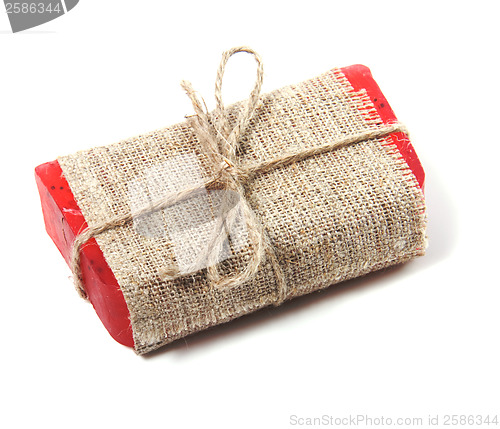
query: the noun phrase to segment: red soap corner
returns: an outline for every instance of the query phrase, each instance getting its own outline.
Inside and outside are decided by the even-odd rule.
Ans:
[[[83,247],[81,255],[81,264],[83,279],[89,299],[102,322],[112,337],[122,345],[134,347],[133,335],[128,310],[123,294],[113,273],[109,267],[96,241],[92,239]],[[69,186],[57,161],[52,161],[36,167],[35,176],[40,196],[45,225],[48,234],[52,239],[68,264],[70,263],[72,245],[75,238],[87,225],[81,211],[76,202]]]
[[[365,89],[367,93],[374,105],[380,117],[385,124],[392,123],[398,120],[393,111],[378,85],[373,78],[370,69],[363,65],[358,65],[341,68],[341,70],[353,87],[354,91],[359,91]],[[425,177],[425,173],[411,142],[406,134],[400,132],[392,134],[393,135],[396,146],[415,176],[421,189],[424,189]]]

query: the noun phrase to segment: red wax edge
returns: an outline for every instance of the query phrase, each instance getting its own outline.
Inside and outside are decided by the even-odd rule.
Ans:
[[[91,239],[83,248],[81,254],[81,265],[84,285],[90,301],[103,324],[114,339],[125,346],[134,347],[132,330],[129,318],[129,312],[121,290],[116,279],[95,239]],[[54,242],[68,264],[70,264],[71,248],[76,236],[88,226],[81,211],[76,202],[69,186],[57,161],[52,161],[36,167],[35,175],[40,195],[43,214],[47,232]]]
[[[354,90],[358,91],[364,88],[374,105],[380,117],[385,124],[397,121],[396,117],[386,98],[382,93],[378,85],[373,78],[370,69],[363,65],[355,65],[343,68],[341,70],[352,85]],[[424,190],[425,174],[423,168],[413,147],[407,135],[401,132],[392,134],[394,142],[402,156],[415,176],[421,189]]]
[[[82,248],[81,263],[83,280],[89,299],[102,322],[113,338],[120,343],[130,347],[134,347],[133,334],[130,322],[130,315],[123,294],[113,273],[107,263],[101,250],[93,238]],[[35,172],[36,181],[40,195],[46,230],[69,265],[70,261],[72,243],[77,235],[87,227],[85,220],[57,161],[52,161],[36,167]],[[354,65],[340,69],[356,91],[365,88],[383,123],[391,123],[397,121],[395,114],[373,78],[369,69],[362,65]],[[415,176],[421,188],[423,189],[425,176],[424,171],[416,154],[407,136],[403,133],[392,133],[394,142],[402,156]]]

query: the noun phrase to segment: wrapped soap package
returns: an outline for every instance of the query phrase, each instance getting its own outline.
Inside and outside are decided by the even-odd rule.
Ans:
[[[183,83],[196,111],[184,122],[111,145],[85,150],[36,167],[36,176],[47,231],[72,269],[80,294],[90,300],[106,328],[117,341],[143,354],[187,335],[295,297],[423,255],[426,247],[426,215],[423,191],[424,172],[407,135],[371,75],[369,69],[360,65],[331,70],[310,80],[261,95],[262,64],[259,56],[249,48],[239,47],[225,53],[217,76],[216,109],[210,113],[203,112],[203,104],[187,82]],[[258,64],[257,83],[248,100],[224,108],[219,94],[224,68],[229,57],[238,51],[253,54]]]

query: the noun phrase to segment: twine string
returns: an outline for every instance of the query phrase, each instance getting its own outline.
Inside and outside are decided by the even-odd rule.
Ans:
[[[200,141],[202,152],[207,156],[212,168],[212,177],[193,187],[169,194],[142,209],[131,212],[88,227],[76,237],[72,247],[71,266],[76,289],[83,298],[88,299],[82,278],[81,263],[81,249],[91,239],[111,229],[123,226],[135,219],[170,207],[201,195],[207,190],[223,188],[222,200],[218,208],[215,227],[207,244],[192,264],[180,273],[176,265],[168,265],[162,273],[162,279],[172,280],[191,274],[203,267],[207,267],[207,279],[212,286],[221,289],[227,289],[244,283],[254,278],[264,262],[269,261],[275,274],[277,289],[275,304],[281,303],[287,297],[287,284],[276,250],[262,224],[250,206],[245,196],[245,186],[256,176],[315,156],[330,152],[344,146],[383,137],[396,132],[408,133],[406,129],[401,123],[389,124],[377,129],[372,129],[353,135],[349,135],[313,148],[297,149],[280,156],[249,165],[243,165],[238,161],[237,152],[239,143],[250,123],[258,104],[263,78],[263,65],[260,56],[249,47],[242,46],[225,51],[217,72],[215,88],[216,109],[211,116],[204,110],[204,104],[188,81],[182,81],[181,85],[192,102],[195,114],[187,120]],[[239,52],[252,54],[257,64],[256,82],[247,102],[240,113],[232,130],[229,125],[228,113],[222,100],[222,84],[225,68],[230,57]],[[228,233],[240,218],[245,220],[248,237],[249,257],[241,270],[224,275],[220,273],[219,257],[228,239]]]
[[[208,114],[204,112],[199,98],[189,82],[183,81],[181,85],[191,100],[196,116],[188,118],[191,126],[198,136],[203,151],[214,164],[213,169],[219,176],[219,180],[224,190],[215,228],[205,248],[191,265],[183,270],[188,273],[195,271],[201,267],[207,267],[207,277],[211,285],[220,289],[227,289],[246,282],[255,276],[267,256],[275,273],[278,284],[277,300],[281,301],[286,296],[286,284],[274,247],[269,244],[270,240],[262,225],[249,205],[245,195],[244,185],[248,182],[249,176],[244,167],[240,165],[237,155],[239,143],[252,118],[258,103],[263,80],[263,65],[261,57],[249,47],[237,47],[224,52],[217,73],[215,88],[216,109],[213,121],[208,118]],[[222,99],[222,83],[226,65],[231,56],[241,51],[253,55],[257,65],[257,73],[255,85],[233,128],[229,126],[228,114]],[[249,259],[241,271],[223,276],[220,272],[219,258],[227,242],[228,233],[240,218],[245,220],[249,246]],[[178,277],[178,273],[170,273],[165,279],[172,280]],[[234,199],[235,193],[238,197],[236,205]]]

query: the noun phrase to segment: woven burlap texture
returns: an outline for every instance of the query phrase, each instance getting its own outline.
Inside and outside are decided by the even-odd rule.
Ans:
[[[414,175],[397,150],[392,135],[350,145],[260,175],[245,186],[247,200],[264,228],[279,259],[287,284],[287,299],[301,295],[411,259],[424,253],[426,217],[423,195]],[[176,280],[163,280],[165,268],[176,264],[179,244],[168,233],[168,222],[176,212],[170,209],[151,215],[156,229],[159,217],[165,224],[166,234],[147,234],[132,223],[103,232],[96,239],[123,292],[130,314],[136,353],[143,354],[187,335],[227,321],[275,303],[279,292],[272,266],[266,261],[254,279],[227,290],[210,287],[204,269]],[[240,143],[239,155],[242,163],[254,163],[279,156],[291,150],[314,147],[347,136],[385,127],[365,91],[356,92],[338,68],[313,79],[263,95],[251,122]],[[201,151],[198,138],[187,123],[181,123],[114,144],[84,151],[57,159],[88,224],[92,225],[104,222],[111,217],[128,213],[136,202],[131,200],[130,185],[146,182],[148,172],[166,164],[183,175],[182,159],[196,159],[203,177],[211,177],[210,164]],[[229,273],[242,268],[249,257],[250,246],[241,246],[232,256],[220,262],[222,271]],[[179,189],[179,184],[157,183],[148,190],[151,201],[163,193]],[[229,108],[229,121],[234,123],[242,105],[238,103]],[[188,240],[185,244],[188,255],[193,245],[198,240]],[[177,208],[183,215],[197,206]]]

